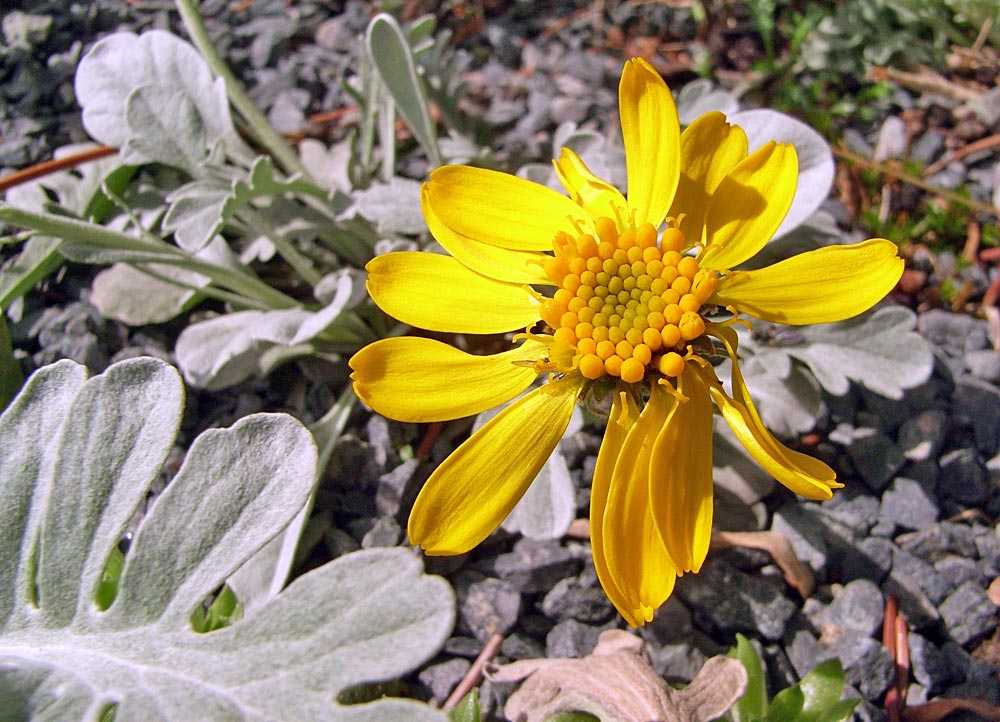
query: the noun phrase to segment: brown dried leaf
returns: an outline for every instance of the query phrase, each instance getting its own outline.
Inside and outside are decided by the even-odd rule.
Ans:
[[[487,676],[494,681],[507,682],[526,680],[507,702],[504,712],[510,722],[540,722],[557,713],[575,711],[591,713],[605,722],[706,722],[722,714],[744,693],[747,681],[746,670],[737,660],[720,657],[711,658],[687,688],[680,691],[673,690],[653,671],[645,657],[642,640],[622,630],[609,630],[602,633],[592,655],[582,659],[549,659],[523,660],[499,667],[487,668]]]
[[[797,557],[787,537],[779,532],[769,531],[757,532],[713,532],[711,543],[713,547],[722,548],[736,546],[759,549],[769,553],[782,571],[786,582],[797,590],[804,599],[810,597],[815,588],[814,576],[810,568]]]
[[[955,711],[964,710],[969,711],[991,722],[1000,722],[1000,708],[981,700],[967,699],[948,699],[941,698],[923,704],[907,707],[903,712],[903,722],[938,722]]]

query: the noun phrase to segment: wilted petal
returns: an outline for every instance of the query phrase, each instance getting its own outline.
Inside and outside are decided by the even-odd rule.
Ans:
[[[459,333],[498,333],[525,328],[534,324],[539,319],[539,303],[524,287],[494,280],[476,273],[454,258],[436,253],[402,251],[380,255],[367,264],[368,277],[367,288],[373,300],[386,313],[408,324],[430,330]]]
[[[658,72],[646,60],[634,58],[625,63],[619,87],[619,107],[626,157],[629,208],[635,211],[637,225],[647,222],[659,227],[672,201],[677,187],[680,161],[679,145],[680,133],[676,109],[670,90]]]
[[[711,536],[714,492],[712,454],[713,430],[713,412],[711,399],[698,371],[689,364],[679,380],[678,390],[689,400],[675,403],[653,445],[650,461],[650,505],[656,524],[671,557],[679,571],[698,571],[706,556]]]
[[[894,243],[884,239],[871,239],[857,244],[829,246],[802,253],[762,269],[737,273],[732,278],[722,278],[711,302],[723,305],[734,305],[741,311],[770,322],[799,325],[834,322],[855,316],[871,308],[893,289],[903,272],[904,264]]]
[[[612,407],[594,471],[590,497],[590,537],[595,568],[599,579],[608,597],[620,612],[630,620],[634,605],[626,598],[617,586],[609,569],[605,554],[603,529],[605,509],[612,491],[612,475],[628,433],[639,416],[639,410],[633,397],[624,391],[614,395]]]
[[[652,443],[673,407],[674,399],[665,392],[657,393],[654,386],[654,392],[626,437],[613,472],[603,524],[604,553],[610,575],[625,601],[628,608],[619,610],[631,625],[640,625],[652,619],[653,612],[668,598],[673,589],[676,577],[676,568],[656,527],[650,507],[650,462]]]
[[[529,387],[537,375],[533,368],[514,364],[518,361],[530,361],[541,357],[546,351],[546,345],[529,339],[520,345],[503,353],[486,356],[475,356],[438,341],[416,337],[398,337],[380,340],[361,349],[350,360],[355,391],[359,398],[380,414],[400,421],[417,423],[448,420],[473,415],[505,403]]]
[[[429,555],[447,555],[464,553],[483,541],[507,516],[535,478],[566,430],[577,398],[583,386],[582,376],[567,376],[530,392],[507,407],[458,447],[432,474],[418,495],[409,518],[408,532],[411,542],[422,547]]]

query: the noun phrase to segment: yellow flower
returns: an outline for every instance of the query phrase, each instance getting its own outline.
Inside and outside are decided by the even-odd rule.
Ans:
[[[713,506],[712,453],[713,402],[754,459],[792,491],[813,499],[829,499],[839,484],[828,465],[783,446],[763,426],[739,371],[734,321],[739,313],[786,325],[835,322],[868,310],[896,285],[904,267],[893,243],[882,239],[821,248],[754,271],[732,271],[766,245],[788,211],[797,186],[798,166],[794,147],[772,141],[749,156],[746,134],[719,113],[707,113],[681,132],[669,88],[647,62],[633,58],[624,68],[618,93],[627,164],[628,196],[591,173],[577,155],[565,148],[554,167],[569,196],[508,174],[470,167],[446,166],[434,171],[422,189],[422,208],[431,233],[450,255],[402,251],[381,256],[369,263],[368,291],[384,311],[413,326],[439,332],[489,334],[525,329],[510,351],[478,357],[425,337],[390,338],[371,344],[351,358],[355,391],[378,413],[404,422],[431,422],[476,414],[515,398],[545,372],[549,381],[512,403],[455,450],[429,478],[414,504],[408,525],[409,539],[430,554],[458,554],[470,550],[495,530],[524,493],[564,433],[577,400],[590,392],[613,395],[612,410],[592,481],[590,525],[595,566],[606,593],[630,625],[644,624],[671,593],[677,575],[699,570],[709,547]],[[709,360],[724,354],[733,360],[729,392],[725,391]],[[535,288],[555,288],[544,296]]]

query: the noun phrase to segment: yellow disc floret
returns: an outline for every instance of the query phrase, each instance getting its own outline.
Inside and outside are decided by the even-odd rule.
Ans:
[[[582,233],[575,239],[563,232],[554,241],[555,254],[545,265],[546,274],[559,286],[552,298],[543,300],[541,318],[551,327],[554,340],[562,348],[576,349],[572,364],[586,378],[595,380],[610,376],[631,384],[641,382],[649,372],[677,378],[683,371],[689,344],[705,333],[706,325],[699,311],[714,291],[718,280],[716,272],[701,268],[696,256],[683,254],[686,239],[678,228],[667,228],[659,238],[655,227],[648,223],[620,230],[619,223],[605,216],[596,220],[593,233]]]

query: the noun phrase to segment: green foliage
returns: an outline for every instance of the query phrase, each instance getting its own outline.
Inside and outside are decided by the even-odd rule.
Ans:
[[[448,716],[449,722],[480,722],[481,714],[478,691],[474,688],[459,701],[457,705],[448,712]]]
[[[763,662],[752,644],[743,635],[737,635],[737,645],[730,652],[729,656],[739,660],[746,669],[748,676],[747,690],[726,715],[733,722],[843,722],[850,718],[859,700],[840,700],[844,687],[844,673],[839,660],[835,658],[820,663],[797,684],[780,691],[769,701],[766,677]]]
[[[22,382],[22,377],[19,365],[13,355],[12,346],[5,315],[0,311],[0,412],[4,409],[16,393]]]

